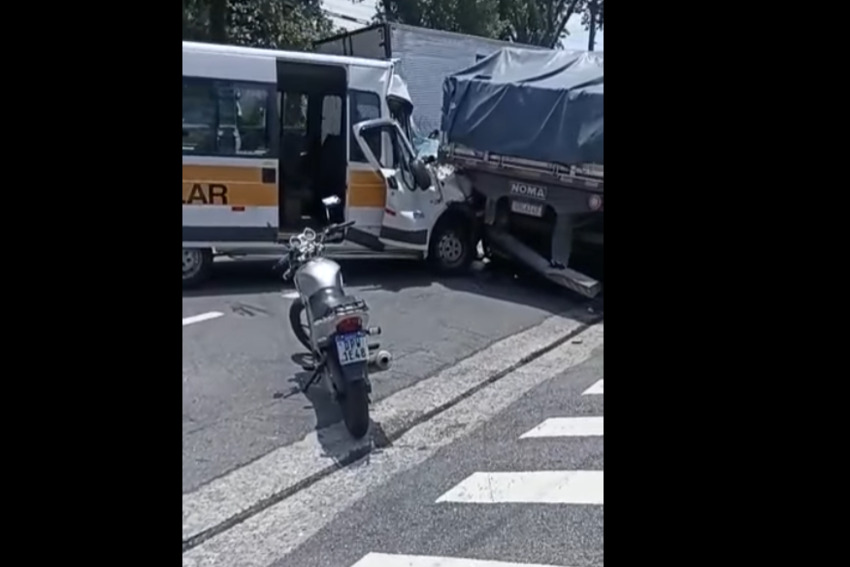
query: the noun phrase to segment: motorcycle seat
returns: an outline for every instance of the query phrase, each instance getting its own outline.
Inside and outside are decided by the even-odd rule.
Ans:
[[[335,287],[330,287],[319,290],[309,297],[310,310],[315,319],[320,319],[332,315],[337,308],[350,306],[360,308],[362,301],[355,297],[347,295],[339,289]]]

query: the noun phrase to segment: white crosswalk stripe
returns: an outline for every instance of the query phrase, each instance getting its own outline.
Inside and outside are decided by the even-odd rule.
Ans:
[[[520,439],[540,437],[568,437],[599,436],[603,436],[603,417],[573,417],[571,418],[551,418],[546,420],[531,430],[521,436]]]
[[[351,567],[558,567],[549,565],[508,562],[430,556],[375,553],[369,553]]]
[[[444,493],[436,500],[435,505],[456,504],[471,504],[480,505],[514,503],[537,505],[571,505],[604,506],[604,472],[600,470],[539,470],[535,471],[478,471],[470,475]],[[350,567],[556,567],[549,565],[519,563],[463,558],[379,553],[369,553]],[[604,433],[604,416],[549,417],[538,425],[519,436],[523,443],[541,442],[561,438],[602,437]],[[582,392],[582,395],[604,395],[602,378]]]
[[[437,502],[482,503],[525,503],[548,504],[584,504],[599,505],[603,504],[603,471],[531,471],[529,472],[476,472],[437,499]]]

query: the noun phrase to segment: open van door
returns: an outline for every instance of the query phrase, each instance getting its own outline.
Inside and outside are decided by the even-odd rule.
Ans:
[[[384,181],[387,193],[379,239],[385,245],[408,249],[426,251],[428,243],[428,232],[434,221],[438,199],[431,187],[431,180],[423,166],[416,163],[412,146],[395,121],[385,118],[360,122],[353,127],[355,138],[368,162],[380,173]],[[382,142],[384,146],[383,156],[375,155]]]

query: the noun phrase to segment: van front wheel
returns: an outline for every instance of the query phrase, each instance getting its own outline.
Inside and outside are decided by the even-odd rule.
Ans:
[[[467,271],[475,255],[470,231],[465,224],[466,219],[460,215],[449,215],[440,220],[432,231],[429,245],[428,260],[433,269],[439,273],[449,275],[458,274]]]
[[[186,288],[196,287],[208,279],[212,268],[213,258],[211,249],[189,248],[183,248],[183,287]]]

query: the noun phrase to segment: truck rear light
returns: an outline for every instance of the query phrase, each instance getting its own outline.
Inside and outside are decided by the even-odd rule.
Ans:
[[[341,333],[348,333],[355,332],[360,330],[362,326],[362,320],[358,317],[348,317],[338,322],[336,329]]]
[[[589,197],[588,202],[589,208],[594,211],[600,210],[603,205],[603,200],[601,196],[597,195],[593,195]]]

